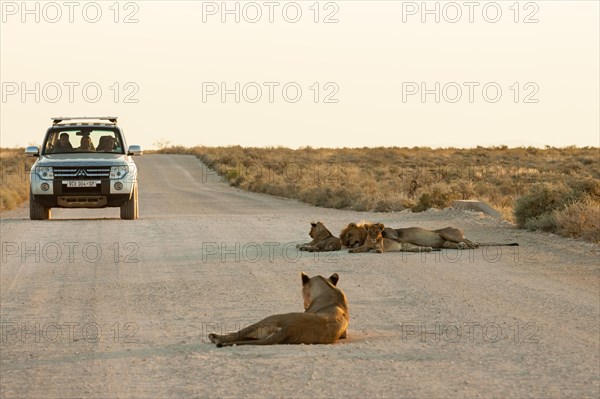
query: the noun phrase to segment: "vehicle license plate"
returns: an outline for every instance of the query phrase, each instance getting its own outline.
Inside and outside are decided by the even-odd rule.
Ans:
[[[100,181],[82,180],[77,180],[73,181],[66,181],[67,187],[96,187],[97,184],[100,184]]]

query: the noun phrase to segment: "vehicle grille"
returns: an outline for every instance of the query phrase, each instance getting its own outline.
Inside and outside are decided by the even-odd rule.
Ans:
[[[55,179],[64,179],[62,178],[77,179],[104,178],[108,178],[110,174],[110,167],[54,167],[53,171]]]

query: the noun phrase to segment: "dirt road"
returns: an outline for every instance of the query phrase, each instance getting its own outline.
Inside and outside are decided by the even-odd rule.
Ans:
[[[452,211],[380,214],[318,209],[292,201],[239,191],[224,184],[191,156],[150,155],[139,158],[141,220],[119,221],[118,210],[53,210],[53,221],[29,221],[26,208],[1,215],[2,262],[0,266],[1,398],[153,397],[597,397],[600,392],[600,247],[544,234],[524,232],[478,213]],[[236,329],[274,313],[302,311],[300,272],[328,275],[337,272],[350,304],[349,338],[331,346],[290,346],[217,348],[206,340],[207,331]],[[294,244],[308,241],[309,221],[319,219],[336,233],[349,221],[374,220],[393,226],[461,227],[472,241],[518,241],[522,246],[419,254],[350,254],[344,251],[328,255],[297,253]]]

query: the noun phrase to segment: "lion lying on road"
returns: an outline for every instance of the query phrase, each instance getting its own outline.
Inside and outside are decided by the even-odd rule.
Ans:
[[[388,228],[384,228],[382,232],[383,238],[394,240],[419,246],[437,248],[453,248],[458,249],[473,248],[477,248],[478,244],[467,240],[461,230],[451,227],[435,230],[429,230],[418,227],[396,229]],[[367,227],[370,223],[363,223],[359,224],[351,223],[340,233],[340,238],[343,244],[349,248],[356,248],[363,245],[367,237]]]
[[[305,244],[298,244],[297,247],[299,250],[312,252],[316,252],[337,251],[341,249],[342,244],[340,239],[332,235],[332,234],[320,221],[315,223],[311,223],[311,229],[309,233],[310,237],[314,239],[310,242]]]
[[[301,272],[305,312],[282,314],[270,316],[257,323],[238,331],[225,334],[210,333],[207,338],[219,347],[237,345],[303,344],[330,344],[341,338],[345,338],[349,319],[347,299],[342,291],[336,287],[339,277],[336,272],[327,279],[319,275],[311,278]]]
[[[465,238],[464,233],[460,230],[456,228],[450,227],[434,230],[429,230],[417,227],[408,227],[410,228],[391,229],[396,233],[398,241],[405,242],[409,242],[416,245],[429,246],[435,248],[470,249],[479,247],[479,245]]]
[[[370,224],[365,226],[366,232],[366,238],[362,246],[349,249],[349,253],[355,253],[368,252],[373,249],[376,253],[405,251],[406,252],[428,252],[432,251],[432,247],[428,246],[420,246],[405,242],[401,242],[388,238],[384,238],[382,234],[385,228],[383,224],[379,223],[380,224]]]

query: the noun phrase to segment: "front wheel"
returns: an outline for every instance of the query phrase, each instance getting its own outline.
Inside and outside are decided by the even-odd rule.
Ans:
[[[36,200],[35,199],[31,191],[30,192],[30,220],[47,220],[51,218],[51,208],[45,206]]]
[[[133,187],[132,193],[130,199],[125,202],[120,208],[120,213],[121,219],[129,220],[133,220],[137,219],[139,215],[138,202],[138,187],[136,182]]]

